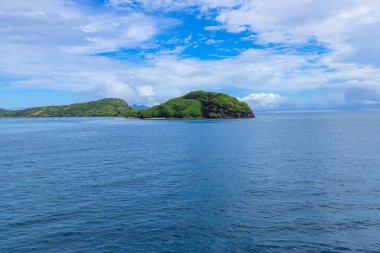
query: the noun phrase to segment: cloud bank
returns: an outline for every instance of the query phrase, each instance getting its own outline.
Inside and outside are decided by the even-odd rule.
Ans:
[[[17,90],[27,88],[63,90],[96,97],[120,97],[131,103],[147,104],[151,105],[192,90],[233,90],[256,109],[341,108],[364,106],[380,106],[380,48],[376,45],[380,38],[380,2],[372,1],[337,0],[332,2],[311,0],[280,0],[275,2],[256,0],[147,1],[109,0],[99,5],[88,5],[66,0],[35,1],[16,0],[3,2],[0,11],[0,87]],[[235,49],[235,54],[218,58],[204,58],[201,54],[213,48],[219,52],[229,52]],[[198,20],[197,28],[187,29],[186,21],[189,17]],[[228,36],[235,36],[232,42],[226,43]],[[209,46],[201,51],[202,46]]]

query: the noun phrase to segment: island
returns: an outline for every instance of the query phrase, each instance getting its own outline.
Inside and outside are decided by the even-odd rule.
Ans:
[[[201,91],[193,91],[181,97],[171,99],[164,103],[142,110],[129,110],[125,116],[135,118],[213,118],[253,118],[254,114],[248,104],[226,94],[220,93]]]
[[[171,99],[161,104],[145,109],[135,109],[128,105],[123,99],[109,98],[83,103],[78,103],[69,105],[37,107],[20,110],[8,110],[0,109],[0,117],[6,118],[17,117],[120,117],[144,119],[152,119],[156,118],[169,119],[222,119],[245,118],[253,118],[255,117],[251,109],[247,103],[239,101],[237,98],[221,93],[202,91],[193,91],[183,96]]]

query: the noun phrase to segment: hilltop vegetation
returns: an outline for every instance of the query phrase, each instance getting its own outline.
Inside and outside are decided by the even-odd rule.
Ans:
[[[52,106],[38,107],[21,110],[4,110],[0,109],[0,117],[85,117],[108,116],[123,116],[128,110],[132,109],[123,99],[108,98],[84,103],[78,103],[69,105],[57,106]]]
[[[108,98],[90,102],[59,106],[52,106],[38,107],[21,110],[6,110],[0,109],[0,117],[74,117],[121,116],[132,118],[213,118],[250,118],[255,116],[249,106],[245,103],[241,102],[237,99],[226,94],[202,91],[193,91],[181,97],[171,99],[164,103],[147,109],[138,110],[131,107],[122,99]]]
[[[132,110],[127,112],[126,117],[153,118],[250,118],[255,116],[249,106],[245,103],[241,102],[237,99],[226,94],[220,93],[201,91],[193,91],[181,97],[172,99],[162,104],[143,110]]]

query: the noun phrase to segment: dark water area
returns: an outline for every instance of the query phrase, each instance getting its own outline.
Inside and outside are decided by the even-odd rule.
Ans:
[[[264,114],[255,119],[236,120],[128,120],[105,118],[0,119],[0,252],[219,252],[380,252],[380,112],[342,112],[336,113]]]

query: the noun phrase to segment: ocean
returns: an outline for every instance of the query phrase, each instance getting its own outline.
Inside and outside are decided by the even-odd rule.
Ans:
[[[0,119],[0,252],[195,252],[380,252],[380,112],[325,112],[321,113],[274,113],[258,114],[256,119],[226,120],[126,120],[118,118],[56,118]]]

